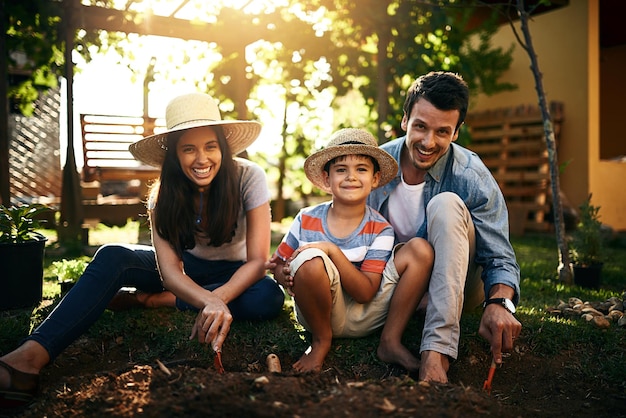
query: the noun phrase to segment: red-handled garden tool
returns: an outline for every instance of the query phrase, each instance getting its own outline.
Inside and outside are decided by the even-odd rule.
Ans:
[[[214,366],[216,370],[219,374],[224,374],[225,372],[221,358],[221,350],[215,350]]]
[[[488,374],[487,381],[486,379],[483,386],[483,390],[487,391],[490,395],[492,387],[492,382],[495,372],[496,368],[496,364],[495,359],[492,358],[491,366],[490,366]]]

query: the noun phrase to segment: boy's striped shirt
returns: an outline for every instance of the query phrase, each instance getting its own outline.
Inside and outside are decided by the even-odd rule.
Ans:
[[[349,236],[342,238],[337,238],[331,235],[326,221],[331,202],[325,202],[318,205],[302,209],[297,215],[289,231],[285,236],[276,251],[277,255],[285,260],[300,246],[311,242],[325,241],[333,243],[339,247],[348,259],[361,271],[382,274],[394,246],[394,233],[391,226],[382,215],[370,207],[366,206],[365,214],[360,224]]]

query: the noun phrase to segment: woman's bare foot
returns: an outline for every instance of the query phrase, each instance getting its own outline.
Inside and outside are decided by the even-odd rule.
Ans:
[[[293,364],[293,368],[298,372],[304,373],[309,372],[320,373],[323,362],[330,349],[330,341],[328,344],[324,343],[316,343],[314,342],[305,352],[297,362]]]
[[[396,364],[411,372],[418,372],[420,365],[420,363],[416,357],[402,344],[393,344],[381,341],[377,349],[377,354],[380,360],[386,363]]]
[[[144,307],[149,308],[154,308],[158,307],[158,302],[156,296],[159,294],[147,293],[139,291],[136,291],[136,298],[139,303]]]
[[[433,351],[428,350],[421,353],[421,365],[419,373],[419,380],[421,381],[441,383],[448,383],[447,374],[449,367],[449,360],[447,355]]]
[[[176,298],[174,294],[169,291],[165,291],[157,293],[148,293],[137,291],[136,295],[138,302],[142,304],[144,307],[148,308],[171,307],[175,307]]]

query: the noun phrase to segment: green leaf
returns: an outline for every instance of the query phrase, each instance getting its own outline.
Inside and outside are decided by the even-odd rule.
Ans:
[[[0,243],[19,243],[31,241],[40,239],[35,230],[41,227],[43,222],[36,217],[42,213],[51,210],[48,206],[41,204],[31,204],[27,205],[6,207],[0,204]]]

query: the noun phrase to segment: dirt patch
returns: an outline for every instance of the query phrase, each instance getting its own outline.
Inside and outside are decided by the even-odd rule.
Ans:
[[[419,383],[397,367],[381,365],[359,365],[347,370],[334,363],[330,356],[320,375],[299,375],[290,371],[290,366],[296,359],[277,352],[284,370],[279,374],[267,372],[265,358],[258,358],[257,348],[244,346],[226,351],[224,357],[225,374],[218,374],[211,364],[202,364],[193,358],[192,353],[179,353],[184,360],[163,362],[172,375],[166,374],[158,364],[138,364],[129,359],[128,349],[120,345],[103,354],[90,340],[80,339],[42,372],[42,393],[31,406],[11,411],[4,411],[2,416],[47,417],[145,416],[150,417],[183,416],[317,417],[342,416],[369,417],[389,415],[397,417],[422,416],[453,417],[482,416],[513,417],[592,415],[618,417],[626,416],[626,395],[624,387],[612,387],[603,383],[601,379],[591,382],[583,379],[576,353],[564,352],[549,358],[535,357],[523,340],[495,373],[491,395],[481,389],[489,367],[489,358],[482,347],[465,347],[465,352],[482,354],[467,354],[451,365],[449,385],[428,385]]]

